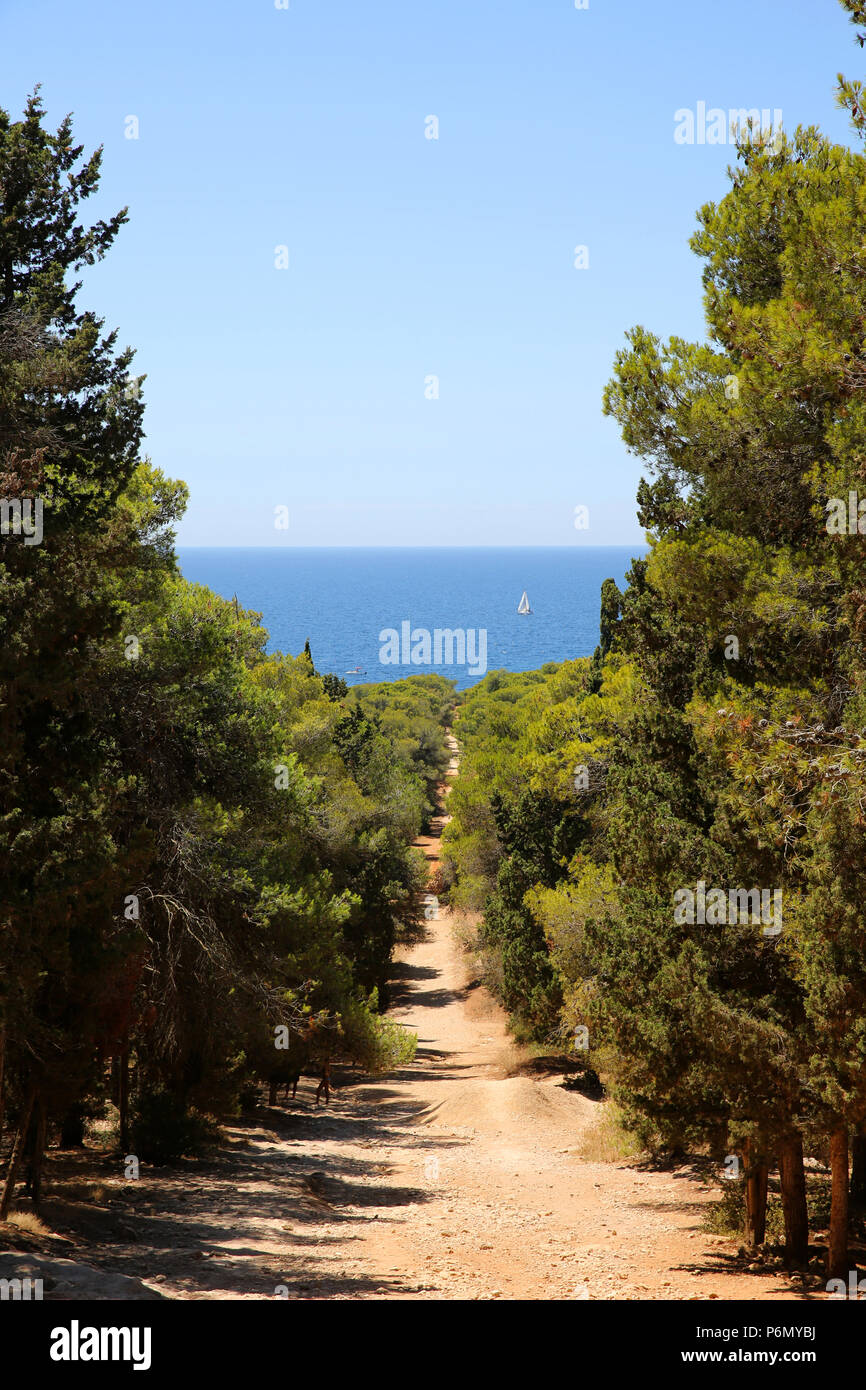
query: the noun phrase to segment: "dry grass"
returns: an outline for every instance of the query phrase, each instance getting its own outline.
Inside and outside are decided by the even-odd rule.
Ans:
[[[12,1209],[8,1215],[8,1222],[23,1231],[33,1235],[46,1236],[51,1234],[50,1230],[33,1211]]]
[[[502,1078],[509,1078],[519,1075],[529,1055],[529,1051],[524,1045],[514,1042],[510,1042],[498,1050],[492,1060],[493,1067]]]
[[[453,936],[461,951],[468,955],[478,955],[480,951],[479,930],[478,932],[479,920],[478,915],[452,909],[451,926]]]
[[[66,1202],[81,1202],[98,1205],[103,1205],[108,1201],[110,1190],[104,1183],[97,1181],[68,1180],[58,1179],[52,1185],[52,1194]]]
[[[618,1110],[611,1100],[599,1103],[596,1121],[583,1135],[575,1151],[580,1158],[588,1162],[615,1163],[637,1157],[643,1152],[640,1144],[622,1125]]]

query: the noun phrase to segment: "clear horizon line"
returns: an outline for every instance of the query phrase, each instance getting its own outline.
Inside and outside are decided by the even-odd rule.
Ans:
[[[279,545],[226,545],[213,543],[207,544],[176,544],[176,549],[225,549],[281,551],[324,550],[375,550],[392,549],[397,550],[492,549],[517,550],[523,549],[544,550],[567,550],[576,551],[592,549],[629,548],[635,545],[648,548],[648,541],[630,541],[572,545],[528,545],[488,544],[469,545],[465,544],[417,546],[402,546],[390,544],[374,545],[317,545],[301,546]]]

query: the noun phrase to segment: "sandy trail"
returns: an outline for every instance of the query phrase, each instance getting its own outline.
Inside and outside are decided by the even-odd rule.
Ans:
[[[601,1104],[563,1087],[561,1077],[505,1076],[502,1062],[514,1053],[503,1012],[483,988],[467,983],[467,960],[454,939],[450,913],[442,909],[421,944],[397,953],[392,1017],[418,1033],[417,1059],[400,1074],[355,1090],[338,1105],[364,1103],[375,1108],[381,1130],[375,1147],[388,1181],[405,1199],[377,1214],[377,1225],[363,1231],[358,1256],[385,1296],[447,1298],[789,1298],[798,1294],[785,1277],[725,1272],[736,1244],[699,1233],[701,1207],[717,1194],[692,1174],[649,1172],[632,1165],[583,1162],[573,1152],[583,1134],[600,1119]],[[418,841],[434,867],[444,818],[439,817],[429,838]]]
[[[516,1060],[502,1011],[482,987],[467,981],[467,959],[455,942],[449,913],[442,909],[419,944],[396,953],[393,1018],[418,1032],[417,1058],[397,1073],[375,1081],[342,1070],[328,1108],[314,1106],[315,1079],[303,1079],[296,1101],[229,1128],[230,1146],[212,1160],[182,1165],[180,1170],[151,1170],[133,1184],[106,1170],[103,1201],[90,1234],[75,1222],[74,1245],[51,1237],[49,1251],[130,1275],[172,1298],[460,1299],[465,1298],[622,1299],[803,1298],[802,1285],[787,1276],[731,1264],[737,1243],[700,1232],[701,1208],[717,1194],[689,1170],[658,1173],[630,1164],[582,1161],[574,1150],[603,1112],[604,1104],[564,1088],[561,1076],[507,1075],[502,1063]],[[442,817],[421,844],[432,866],[437,860]],[[63,1205],[58,1200],[46,1217],[55,1232],[63,1232]]]

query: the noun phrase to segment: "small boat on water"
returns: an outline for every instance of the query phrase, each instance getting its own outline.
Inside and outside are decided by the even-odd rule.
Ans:
[[[366,670],[362,668],[359,665],[354,668],[352,668],[346,671],[345,674],[366,674]]]
[[[533,610],[531,608],[526,590],[524,590],[517,610],[518,614],[523,615],[531,614]]]

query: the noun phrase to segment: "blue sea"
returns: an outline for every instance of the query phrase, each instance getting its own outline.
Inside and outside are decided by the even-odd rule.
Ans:
[[[236,594],[242,607],[259,612],[270,635],[269,650],[299,654],[308,638],[316,669],[341,675],[350,684],[400,679],[412,674],[435,672],[456,680],[459,690],[474,684],[484,673],[470,674],[467,665],[382,664],[380,632],[410,623],[412,630],[461,629],[486,630],[486,668],[517,672],[540,668],[544,663],[591,655],[599,639],[600,584],[610,576],[622,587],[633,556],[646,554],[644,545],[628,547],[498,548],[178,548],[180,567],[186,579],[206,585],[228,600]],[[533,612],[518,616],[517,608],[525,589]],[[360,674],[346,674],[359,665]]]

